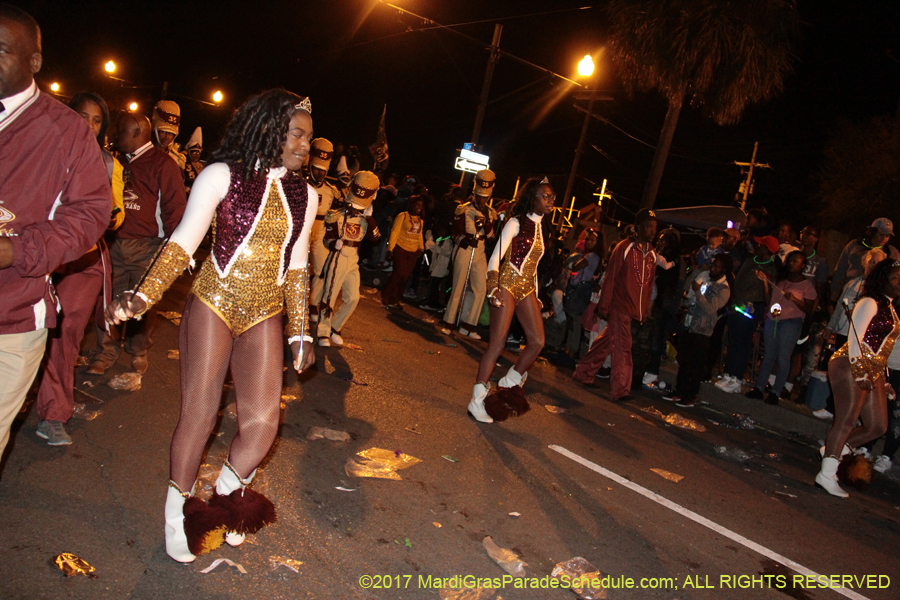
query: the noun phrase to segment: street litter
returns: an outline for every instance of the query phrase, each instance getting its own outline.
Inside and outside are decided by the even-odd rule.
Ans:
[[[55,557],[54,562],[59,569],[68,577],[79,575],[84,575],[93,578],[98,577],[95,573],[96,569],[83,559],[72,553],[63,553]]]
[[[669,472],[662,469],[654,468],[649,469],[666,479],[676,483],[680,482],[684,477],[684,476]]]
[[[562,414],[568,412],[565,408],[548,404],[544,406],[547,411],[554,414]]]
[[[103,412],[100,410],[91,410],[87,409],[85,404],[81,403],[75,403],[75,407],[72,417],[87,420],[93,420],[99,416]]]
[[[362,347],[356,344],[350,343],[344,343],[343,347],[346,348],[359,351],[363,351]]]
[[[630,417],[637,420],[640,422],[651,425],[655,425],[653,423],[646,419],[638,415],[632,414],[631,413]]]
[[[287,394],[282,394],[281,399],[284,402],[290,402],[298,399],[295,395]]]
[[[456,459],[449,455],[442,455],[442,459],[443,458],[448,461],[454,463],[458,463],[459,461],[460,460]]]
[[[237,418],[236,402],[231,402],[222,410],[221,415],[231,418]]]
[[[240,564],[224,558],[220,558],[213,561],[207,568],[202,570],[201,573],[206,574],[210,573],[223,563],[236,568],[240,574],[247,574],[246,569]]]
[[[309,430],[306,437],[307,440],[328,439],[334,441],[348,441],[352,438],[347,432],[335,430],[317,426],[313,426]]]
[[[441,524],[437,522],[433,522],[433,525],[437,528],[441,528],[442,526]]]
[[[436,351],[428,350],[424,350],[423,352],[430,355],[440,355],[441,353],[440,351],[434,352]]]
[[[518,517],[522,516],[521,515],[520,513],[516,512],[511,512],[510,511],[509,516]]]
[[[141,381],[142,377],[140,373],[130,372],[118,375],[110,379],[107,383],[108,386],[113,389],[125,391],[136,391],[141,389]]]
[[[396,471],[407,468],[421,462],[420,459],[401,453],[378,448],[371,448],[348,458],[345,464],[345,471],[349,476],[362,477],[382,478],[396,480],[402,479]]]
[[[180,353],[179,349],[169,349],[167,352],[167,358],[170,359],[175,360],[179,360],[180,358]]]
[[[780,495],[792,498],[797,498],[797,495],[779,491],[775,491],[774,493],[778,495]]]
[[[583,557],[575,557],[567,561],[558,563],[551,573],[551,577],[558,579],[563,576],[567,577],[569,581],[588,584],[583,586],[573,584],[571,590],[580,598],[584,600],[605,600],[607,596],[606,591],[602,586],[600,572]]]
[[[613,423],[608,423],[608,426],[611,427],[615,427],[615,424]]]
[[[89,388],[95,387],[94,386],[93,382],[89,381],[85,381],[82,383],[82,387]]]
[[[338,486],[334,488],[339,491],[352,492],[357,491],[357,489],[352,489]]]
[[[412,548],[412,544],[409,538],[404,538],[405,542],[404,544],[395,539],[394,543],[398,545],[404,545],[407,549],[411,549]]]
[[[516,577],[523,577],[526,575],[525,568],[527,565],[511,550],[499,547],[492,539],[490,535],[484,538],[482,543],[489,556],[502,568],[509,574]]]
[[[705,432],[706,428],[701,424],[693,420],[684,417],[676,413],[672,413],[663,418],[666,422],[677,427],[684,429],[692,430],[700,432]]]
[[[495,590],[491,588],[471,587],[465,587],[460,589],[454,588],[444,588],[440,590],[439,595],[441,600],[490,600],[493,596]]]
[[[387,338],[383,338],[382,342],[383,341],[385,342],[392,343],[401,344],[402,342],[400,341]]]
[[[156,314],[162,317],[171,321],[175,325],[180,325],[182,314],[178,312],[174,311],[161,311]]]
[[[370,385],[369,384],[364,382],[359,382],[352,378],[348,377],[340,377],[341,380],[347,381],[355,385],[366,386]]]
[[[752,457],[749,453],[739,448],[731,448],[724,446],[716,446],[714,449],[718,455],[724,458],[740,462],[745,462],[751,459]]]
[[[303,563],[300,561],[279,556],[269,556],[269,563],[270,571],[274,571],[278,569],[278,567],[283,566],[295,573],[299,573],[299,568]]]
[[[88,358],[82,355],[78,355],[76,359],[75,365],[76,367],[81,366],[87,366],[89,363]]]
[[[453,343],[443,343],[443,342],[439,345],[451,348],[457,348],[458,346],[457,344]]]
[[[778,453],[767,453],[764,457],[774,460],[781,460],[781,455]]]
[[[652,407],[646,407],[641,409],[641,411],[658,417],[664,420],[665,415],[656,408],[651,406]]]
[[[419,435],[422,435],[422,433],[414,429],[407,427],[406,426],[405,430]]]

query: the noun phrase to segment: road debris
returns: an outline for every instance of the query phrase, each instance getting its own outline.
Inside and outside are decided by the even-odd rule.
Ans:
[[[83,559],[72,553],[62,553],[54,558],[55,565],[68,577],[83,575],[93,578],[99,577],[95,573],[96,569]]]
[[[605,600],[607,596],[606,591],[602,586],[600,572],[583,557],[575,557],[567,561],[558,563],[551,573],[551,577],[558,579],[565,576],[569,581],[588,584],[583,586],[573,584],[570,589],[580,598],[584,600]]]
[[[507,515],[514,517],[519,517],[522,515],[518,512],[511,512]]]
[[[684,479],[684,476],[680,475],[661,469],[655,468],[649,469],[664,478],[670,481],[677,483]]]
[[[439,595],[441,600],[489,600],[493,598],[494,592],[493,588],[469,587],[461,588],[444,588],[440,590]]]
[[[201,571],[201,573],[206,574],[210,573],[223,563],[229,566],[236,568],[241,575],[247,574],[246,569],[239,563],[237,563],[225,558],[220,558],[215,560],[206,568]]]
[[[714,449],[717,454],[723,458],[740,462],[748,462],[753,456],[739,448],[732,448],[724,446],[716,446]]]
[[[792,498],[796,498],[799,496],[792,494],[788,493],[775,490],[777,491],[773,492],[778,495],[780,495]]]
[[[442,528],[442,526],[441,524],[437,522],[435,522],[431,523],[437,528]]]
[[[337,490],[347,492],[352,492],[357,491],[357,489],[353,489],[338,486],[334,488]]]
[[[358,351],[364,351],[362,347],[356,344],[350,343],[346,343],[346,341],[342,347]]]
[[[334,441],[344,442],[352,439],[349,433],[317,426],[313,426],[309,430],[306,437],[307,440],[328,439]]]
[[[416,430],[409,427],[406,427],[405,430],[419,435],[422,435],[422,432]]]
[[[282,566],[296,573],[299,573],[299,568],[303,563],[303,562],[292,559],[279,556],[269,556],[269,565],[270,571],[274,571]]]
[[[382,478],[396,480],[402,479],[396,471],[410,467],[420,462],[420,459],[402,453],[378,448],[371,448],[348,458],[345,464],[345,471],[349,476],[362,477]]]
[[[180,358],[180,353],[179,349],[169,349],[167,352],[167,358],[170,359],[175,360],[179,360]]]
[[[565,408],[548,404],[543,407],[548,411],[553,414],[562,414],[568,412]]]
[[[443,458],[448,461],[454,463],[458,463],[459,461],[460,460],[456,459],[449,455],[442,455],[442,459]]]
[[[118,375],[110,379],[107,384],[110,388],[123,391],[136,391],[141,389],[141,381],[142,377],[140,373],[130,372]]]
[[[383,338],[382,341],[389,343],[394,343],[399,344],[403,343],[401,341],[387,338]]]
[[[87,409],[85,404],[76,402],[74,405],[74,410],[72,416],[75,418],[91,421],[98,417],[102,412],[102,410],[91,410]]]
[[[497,545],[489,535],[483,539],[482,544],[490,557],[505,571],[509,574],[516,577],[525,577],[526,573],[525,568],[528,565],[520,559],[515,553],[508,549],[502,548]]]
[[[700,432],[707,432],[706,427],[696,421],[686,418],[676,413],[672,413],[663,418],[665,421],[670,424],[680,428]]]

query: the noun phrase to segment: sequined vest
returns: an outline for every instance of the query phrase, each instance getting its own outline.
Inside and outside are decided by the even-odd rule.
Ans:
[[[500,269],[499,282],[500,286],[509,291],[517,301],[522,300],[537,288],[537,267],[543,254],[544,248],[540,224],[527,217],[520,218],[519,231],[513,238]]]

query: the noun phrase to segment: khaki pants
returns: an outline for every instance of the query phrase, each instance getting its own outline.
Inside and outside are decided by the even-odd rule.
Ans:
[[[357,307],[359,300],[360,274],[358,264],[358,252],[356,247],[351,248],[344,246],[340,253],[332,254],[326,262],[323,281],[322,302],[328,302],[332,309],[338,309],[332,314],[325,318],[320,314],[317,331],[318,337],[327,337],[331,335],[331,329],[339,333]],[[341,306],[337,308],[338,292],[342,301]],[[337,259],[336,266],[332,263]]]
[[[0,458],[9,440],[9,432],[14,419],[21,409],[28,391],[35,377],[45,350],[48,330],[46,328],[35,331],[16,334],[8,334],[0,335]]]
[[[311,240],[309,257],[311,268],[310,275],[312,284],[311,289],[311,299],[313,306],[317,306],[321,300],[324,286],[324,279],[319,276],[323,269],[329,254],[329,250],[324,246],[323,242],[324,230],[322,230],[318,236],[314,236]]]
[[[458,322],[472,326],[477,325],[480,317],[486,294],[486,285],[487,263],[485,256],[483,241],[475,248],[457,249],[454,256],[452,287],[451,294],[444,317],[444,321],[452,325],[456,325],[460,303],[462,299],[464,291],[466,292]],[[466,286],[466,276],[468,269],[471,258],[471,269],[469,273],[467,290],[462,289]]]

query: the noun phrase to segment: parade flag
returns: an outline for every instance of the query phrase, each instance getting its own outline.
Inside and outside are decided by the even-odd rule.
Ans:
[[[386,137],[385,126],[386,105],[385,104],[381,117],[375,142],[368,147],[375,161],[375,169],[383,171],[387,168],[389,157],[388,145]]]

